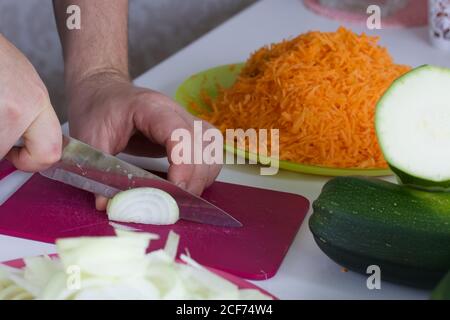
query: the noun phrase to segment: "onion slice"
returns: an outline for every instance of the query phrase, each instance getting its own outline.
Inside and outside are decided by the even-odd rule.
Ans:
[[[168,225],[176,223],[179,218],[179,208],[174,198],[166,192],[159,189],[158,188],[137,188],[123,191],[115,195],[109,202],[107,208],[107,213],[110,220],[121,222],[127,222],[160,225]]]

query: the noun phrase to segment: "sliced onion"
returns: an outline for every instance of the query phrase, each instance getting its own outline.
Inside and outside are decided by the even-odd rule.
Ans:
[[[65,268],[75,266],[79,268],[83,275],[117,277],[126,276],[130,274],[137,275],[145,274],[147,263],[145,256],[145,252],[148,246],[150,240],[155,238],[154,235],[146,233],[137,233],[118,230],[116,232],[118,236],[104,237],[90,237],[68,238],[57,240],[56,243],[60,258]]]
[[[108,202],[107,213],[110,220],[121,222],[127,222],[160,225],[167,225],[176,223],[179,218],[179,208],[174,198],[164,191],[154,188],[136,188],[121,192],[114,196],[115,197]]]
[[[116,230],[117,237],[86,237],[57,240],[58,258],[52,259],[45,257],[26,259],[26,264],[23,270],[6,267],[0,264],[0,299],[143,299],[233,299],[237,300],[248,299],[271,299],[257,290],[241,290],[234,284],[207,269],[185,254],[180,257],[184,263],[177,263],[174,259],[178,250],[179,236],[173,232],[169,233],[165,248],[148,253],[144,252],[150,240],[159,238],[153,234]],[[68,268],[72,266],[78,266],[80,273],[78,285],[74,287],[68,287],[69,279]]]
[[[179,244],[180,236],[176,233],[171,230],[168,235],[164,249],[164,250],[168,256],[173,260],[171,261],[175,260],[177,253]]]

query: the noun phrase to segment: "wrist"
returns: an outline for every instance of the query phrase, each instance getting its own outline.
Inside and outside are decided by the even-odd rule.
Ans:
[[[99,103],[109,98],[111,92],[115,92],[124,85],[128,85],[131,83],[127,75],[112,69],[98,69],[74,80],[66,83],[66,97],[69,122],[78,121],[77,119],[82,118],[93,111],[93,108],[96,108]]]
[[[67,71],[65,75],[65,81],[66,91],[70,93],[76,90],[81,87],[85,87],[85,84],[98,84],[96,85],[106,84],[111,81],[117,81],[130,82],[131,80],[128,72],[128,68],[104,67],[95,67],[83,71],[73,72]]]

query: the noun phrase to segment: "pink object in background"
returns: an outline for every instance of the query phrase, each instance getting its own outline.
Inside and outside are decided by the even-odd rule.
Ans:
[[[392,1],[393,2],[397,0],[386,0],[382,1],[378,0],[365,1],[357,0],[351,0],[359,6],[355,5],[351,6],[347,4],[348,9],[345,10],[344,1],[334,1],[339,5],[331,5],[331,1],[328,0],[329,5],[324,5],[325,1],[323,0],[303,0],[306,7],[319,14],[335,20],[365,25],[368,17],[362,5],[367,7],[367,3],[374,4],[378,3],[382,9],[385,8],[384,14],[382,14],[382,27],[394,28],[397,27],[413,27],[427,25],[427,0],[400,0],[404,2],[401,5],[389,7],[387,2]]]
[[[172,230],[181,235],[180,250],[188,249],[192,257],[202,264],[248,279],[263,280],[274,276],[282,262],[304,219],[309,208],[308,200],[299,195],[220,182],[216,182],[202,194],[205,199],[215,204],[241,221],[244,226],[240,228],[224,228],[182,221],[170,226],[158,226],[138,224],[120,224],[145,231],[160,234],[160,239],[152,242],[150,249],[162,248],[165,243],[168,232]],[[114,235],[114,230],[104,212],[95,211],[93,195],[36,174],[26,183],[8,200],[0,208],[0,233],[12,236],[52,243],[58,238],[85,236],[99,236]]]
[[[0,160],[0,180],[4,178],[13,172],[17,170],[16,169],[9,161],[5,160]]]

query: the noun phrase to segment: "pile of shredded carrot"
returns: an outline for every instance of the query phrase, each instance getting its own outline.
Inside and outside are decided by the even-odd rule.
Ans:
[[[384,92],[395,79],[409,70],[408,66],[395,64],[387,50],[377,44],[378,38],[365,35],[358,35],[342,27],[335,32],[309,32],[298,37],[262,48],[252,54],[242,70],[236,82],[229,88],[221,88],[217,99],[205,101],[211,109],[201,111],[199,116],[213,124],[223,131],[236,128],[280,129],[280,159],[307,164],[346,168],[383,168],[387,166],[377,142],[374,126],[374,116],[376,103]]]

